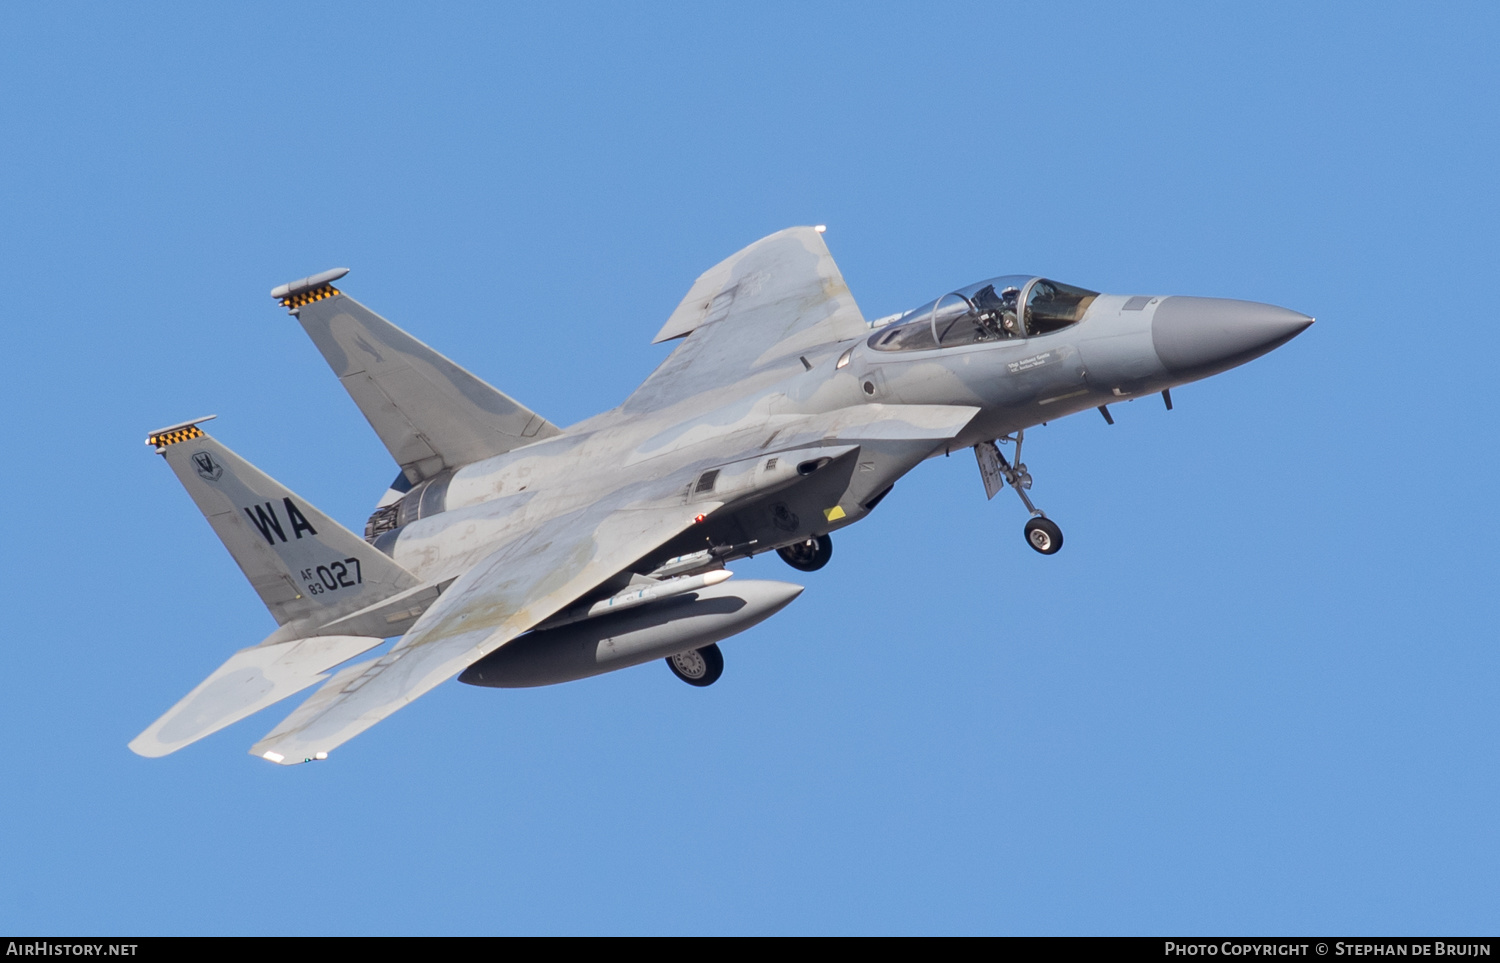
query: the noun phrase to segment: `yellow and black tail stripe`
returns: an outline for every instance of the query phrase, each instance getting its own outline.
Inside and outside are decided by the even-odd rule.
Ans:
[[[282,299],[280,303],[288,309],[294,309],[330,297],[340,295],[340,291],[330,285],[325,285]]]
[[[189,426],[170,430],[150,435],[146,443],[160,449],[182,442],[203,437],[205,433],[196,425]]]

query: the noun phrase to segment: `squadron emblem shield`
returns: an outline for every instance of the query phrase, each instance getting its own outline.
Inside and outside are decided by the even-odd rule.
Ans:
[[[216,481],[223,475],[223,467],[206,451],[200,451],[194,453],[191,457],[199,476],[209,481]]]

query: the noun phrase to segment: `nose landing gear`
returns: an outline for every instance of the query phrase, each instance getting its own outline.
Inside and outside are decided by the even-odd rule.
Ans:
[[[974,447],[988,498],[992,498],[1005,484],[1009,484],[1016,492],[1031,516],[1022,531],[1028,545],[1040,554],[1051,555],[1059,551],[1063,543],[1061,528],[1034,505],[1026,493],[1032,486],[1032,476],[1020,459],[1025,430],[1018,430],[1013,438],[1008,436],[997,440],[1002,443],[1015,442],[1015,465],[1011,465],[1000,451],[996,441],[983,442]]]
[[[1055,554],[1062,546],[1063,538],[1060,528],[1048,518],[1039,515],[1028,520],[1023,530],[1027,543],[1038,552],[1045,555]]]

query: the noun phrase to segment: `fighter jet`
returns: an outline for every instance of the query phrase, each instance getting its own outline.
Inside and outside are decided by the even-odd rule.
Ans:
[[[786,581],[730,579],[729,562],[773,550],[794,569],[810,573],[830,562],[833,532],[869,516],[901,477],[928,458],[972,448],[987,497],[1010,485],[1029,514],[1022,533],[1029,547],[1050,556],[1064,544],[1060,527],[1031,502],[1032,478],[1020,455],[1027,429],[1093,408],[1111,422],[1110,403],[1158,393],[1171,408],[1170,389],[1245,363],[1287,342],[1314,320],[1269,304],[1197,297],[1106,294],[1037,275],[1004,275],[954,290],[911,310],[867,322],[815,227],[796,227],[759,240],[700,275],[654,339],[681,343],[622,404],[564,430],[334,288],[348,269],[326,271],[273,289],[271,295],[299,321],[401,469],[358,536],[204,432],[202,418],[153,431],[146,442],[165,458],[279,625],[258,645],[242,649],[129,744],[144,757],[168,754],[314,684],[323,684],[249,751],[286,766],[318,759],[447,679],[498,688],[557,684],[661,659],[685,683],[707,687],[725,665],[717,643],[776,614],[804,590]],[[395,637],[386,654],[337,668]]]

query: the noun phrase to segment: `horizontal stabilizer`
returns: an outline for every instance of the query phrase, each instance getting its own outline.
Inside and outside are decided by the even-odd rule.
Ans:
[[[382,643],[383,639],[354,636],[324,636],[310,639],[298,639],[240,650],[129,744],[131,750],[145,757],[160,757],[180,749],[326,678],[323,672]]]
[[[418,580],[397,563],[208,435],[194,422],[151,433],[148,441],[166,460],[280,626],[294,622],[307,627],[296,635],[314,635],[318,627],[383,601],[418,585]]]
[[[656,504],[640,503],[627,509],[601,502],[541,523],[525,535],[511,541],[455,580],[387,655],[350,666],[336,674],[251,749],[252,754],[285,766],[324,758],[332,750],[554,614],[620,572],[622,568],[698,523],[696,519],[720,507],[716,501],[683,505],[677,492],[694,473],[659,481],[662,491],[671,492]]]
[[[559,433],[554,425],[322,280],[336,272],[326,272],[276,289],[283,304],[290,308],[412,484]]]

